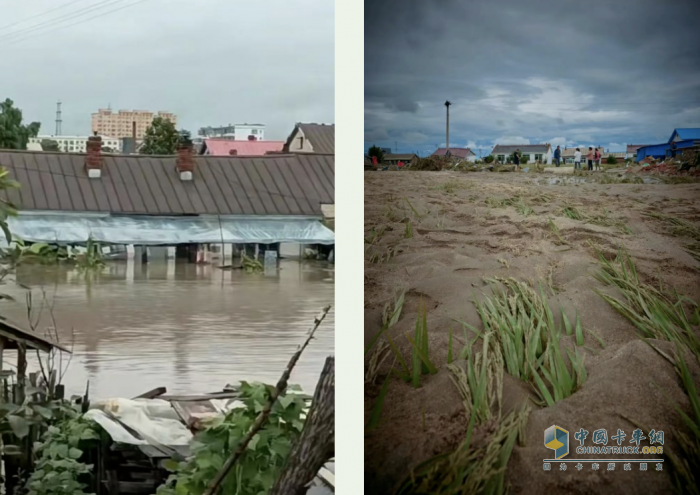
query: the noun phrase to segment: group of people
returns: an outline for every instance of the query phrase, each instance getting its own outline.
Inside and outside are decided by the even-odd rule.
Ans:
[[[588,153],[586,156],[588,168],[589,171],[593,171],[594,164],[596,171],[600,169],[602,157],[602,149],[598,148],[588,147]],[[576,148],[574,155],[574,169],[581,170],[581,165],[582,153],[580,148]],[[560,166],[562,158],[562,151],[559,145],[554,152],[554,160],[556,167]],[[513,155],[514,163],[518,169],[520,165],[521,153],[518,148]]]
[[[589,172],[594,170],[594,164],[596,170],[599,170],[601,166],[602,156],[602,150],[598,148],[589,147],[586,157]],[[574,155],[574,169],[581,170],[581,163],[582,153],[580,148],[576,148]]]

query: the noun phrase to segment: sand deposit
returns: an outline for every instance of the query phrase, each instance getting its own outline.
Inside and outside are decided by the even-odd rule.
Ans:
[[[543,460],[551,454],[543,445],[543,430],[554,424],[573,430],[606,428],[611,436],[619,427],[630,435],[636,423],[665,432],[665,449],[678,449],[673,433],[684,426],[671,400],[689,412],[689,400],[672,363],[640,339],[638,330],[592,289],[606,289],[592,276],[601,266],[596,250],[611,260],[622,246],[634,260],[641,280],[666,292],[674,289],[700,302],[700,261],[687,232],[674,231],[672,225],[647,213],[662,214],[700,226],[700,184],[608,183],[550,174],[506,173],[414,172],[365,172],[365,345],[381,329],[385,308],[403,290],[406,297],[399,321],[387,331],[410,367],[412,347],[405,334],[413,335],[421,305],[426,308],[430,359],[439,371],[422,376],[419,389],[391,374],[379,425],[365,436],[365,494],[391,494],[415,466],[433,457],[453,451],[464,439],[469,419],[447,367],[449,333],[453,330],[453,348],[464,346],[463,328],[455,318],[483,330],[473,299],[492,292],[484,277],[511,277],[535,287],[541,284],[558,325],[562,323],[560,307],[573,323],[577,314],[586,332],[586,344],[578,349],[585,356],[586,382],[572,395],[549,407],[535,405],[536,396],[531,385],[504,373],[502,416],[529,402],[532,409],[527,420],[523,445],[516,444],[508,461],[505,480],[512,493],[537,494],[554,489],[562,493],[670,493],[673,483],[668,461],[662,471],[623,470],[622,463],[612,472],[590,468],[544,471]],[[365,424],[369,419],[382,385],[395,359],[390,351],[365,384]],[[496,429],[496,420],[481,424],[473,430],[476,444]],[[657,340],[657,347],[671,356],[675,347],[669,342]],[[700,372],[694,360],[688,359],[696,384],[700,384]],[[575,348],[574,336],[562,336],[563,348]],[[591,335],[598,335],[605,343],[604,349]],[[371,352],[366,355],[366,371],[370,364]],[[571,448],[579,444],[571,437]]]

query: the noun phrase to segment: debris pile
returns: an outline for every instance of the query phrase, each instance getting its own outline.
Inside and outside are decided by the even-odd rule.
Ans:
[[[636,173],[641,172],[647,174],[678,175],[700,176],[700,147],[694,147],[684,150],[681,154],[675,158],[667,158],[662,161],[657,160],[652,157],[648,157],[639,162],[639,166],[629,167],[625,173]]]

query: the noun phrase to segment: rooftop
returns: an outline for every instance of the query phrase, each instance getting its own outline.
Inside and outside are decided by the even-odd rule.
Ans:
[[[298,129],[301,129],[305,137],[311,143],[315,153],[328,153],[332,154],[335,152],[334,143],[335,134],[334,131],[334,124],[299,123],[298,122],[286,142],[283,148],[287,151],[293,137]]]
[[[535,153],[547,153],[551,149],[551,145],[548,142],[543,144],[507,145],[503,145],[497,144],[494,148],[491,154],[497,154],[512,153],[518,149],[522,152]]]
[[[208,152],[208,155],[221,156],[229,156],[233,151],[236,155],[253,156],[262,156],[270,152],[281,152],[284,145],[284,141],[236,141],[224,139],[205,139],[202,153]]]
[[[11,176],[21,184],[20,188],[1,192],[0,197],[11,201],[19,210],[30,210],[171,216],[192,215],[274,215],[321,216],[321,203],[334,204],[334,156],[319,154],[283,154],[251,157],[241,156],[216,157],[212,156],[194,156],[193,181],[181,181],[176,166],[177,156],[133,155],[104,155],[101,178],[89,178],[85,166],[86,154],[0,150],[0,165],[8,169]]]

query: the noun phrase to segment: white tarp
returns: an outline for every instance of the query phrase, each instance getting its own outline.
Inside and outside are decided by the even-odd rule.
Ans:
[[[270,243],[335,244],[334,232],[324,226],[319,220],[311,218],[257,217],[218,218],[214,217],[167,217],[51,214],[23,214],[9,219],[9,227],[14,236],[30,242],[61,243],[85,243],[89,237],[102,243],[144,245],[171,245],[193,243],[201,244],[214,243]]]

